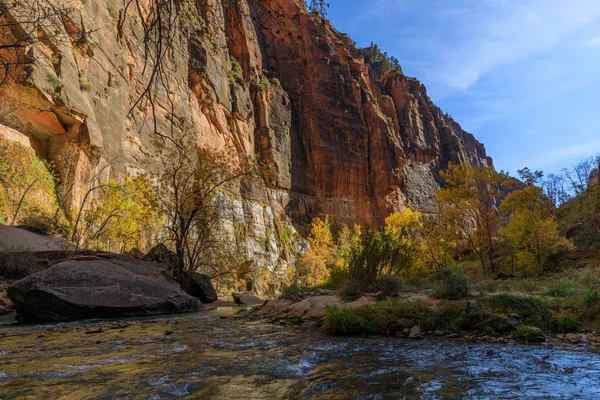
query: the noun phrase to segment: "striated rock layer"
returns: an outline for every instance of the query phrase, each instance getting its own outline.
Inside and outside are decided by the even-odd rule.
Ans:
[[[306,226],[314,216],[328,215],[336,224],[351,223],[378,226],[389,213],[410,205],[426,210],[440,182],[439,172],[449,161],[480,165],[492,165],[482,145],[430,101],[423,84],[396,71],[378,78],[365,63],[363,55],[346,35],[340,33],[328,22],[306,11],[302,0],[198,0],[193,12],[178,17],[180,32],[173,36],[173,49],[165,62],[168,76],[157,95],[156,125],[162,133],[172,129],[194,138],[198,145],[229,153],[233,162],[257,154],[275,172],[271,184],[240,183],[230,186],[218,199],[231,218],[228,229],[247,250],[248,257],[271,270],[284,268],[292,259],[273,233],[286,225],[291,230]],[[80,204],[86,180],[102,168],[102,179],[160,169],[160,143],[148,115],[148,105],[142,103],[130,113],[130,108],[143,92],[149,78],[144,59],[141,23],[132,12],[119,31],[125,1],[111,0],[104,2],[73,2],[74,11],[52,26],[53,33],[26,50],[31,61],[20,78],[2,93],[2,97],[15,108],[0,134],[32,146],[42,158],[55,162],[64,174],[68,174],[58,154],[71,143],[86,143],[90,150],[80,152],[70,177],[80,184],[72,197],[72,205]],[[82,32],[87,32],[87,41],[81,41]]]

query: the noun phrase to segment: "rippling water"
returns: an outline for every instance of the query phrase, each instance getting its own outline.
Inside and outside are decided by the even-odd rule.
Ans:
[[[178,319],[158,319],[134,322],[131,326],[105,330],[95,334],[85,334],[94,327],[72,324],[0,328],[0,399],[118,399],[170,399],[175,398],[228,399],[388,399],[407,398],[436,399],[473,398],[513,398],[600,399],[600,357],[594,354],[562,351],[536,347],[431,340],[417,341],[381,337],[353,338],[331,337],[312,330],[219,318],[218,312],[191,315]]]

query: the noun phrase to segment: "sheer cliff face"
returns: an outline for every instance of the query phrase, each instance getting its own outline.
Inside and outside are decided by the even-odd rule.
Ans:
[[[288,209],[291,216],[299,220],[315,214],[328,214],[340,221],[351,223],[357,221],[376,226],[390,212],[401,208],[408,202],[419,208],[427,208],[438,183],[437,174],[450,161],[481,165],[491,164],[483,146],[431,102],[424,87],[416,80],[394,72],[380,79],[374,78],[365,64],[363,56],[348,37],[338,32],[327,22],[305,12],[303,5],[295,1],[267,0],[255,8],[260,23],[258,27],[266,64],[280,80],[291,99],[293,122],[291,129],[292,201]]]
[[[277,247],[268,233],[280,220],[302,225],[318,215],[328,215],[334,222],[378,225],[390,213],[408,204],[426,210],[439,183],[439,172],[450,161],[481,165],[491,165],[483,146],[431,102],[422,84],[397,72],[376,79],[349,38],[335,30],[330,23],[306,12],[302,0],[197,0],[197,9],[181,23],[182,33],[175,35],[167,61],[168,79],[164,81],[158,94],[156,122],[162,133],[172,128],[196,139],[199,145],[230,153],[233,161],[257,154],[272,167],[276,178],[270,186],[240,183],[228,189],[234,196],[224,196],[223,206],[231,211],[233,224],[247,224],[256,243],[268,242]],[[54,160],[68,142],[88,142],[93,151],[80,154],[76,176],[81,182],[104,162],[118,158],[104,175],[120,176],[160,168],[160,145],[149,121],[147,104],[140,104],[129,114],[130,107],[141,94],[147,81],[139,21],[132,15],[119,33],[116,29],[125,3],[118,1],[75,3],[74,16],[62,18],[63,31],[32,47],[32,65],[23,74],[23,83],[13,85],[1,95],[18,105],[8,123],[16,130],[4,129],[5,134],[30,143],[42,157]],[[269,258],[268,264],[278,264],[281,250],[263,252],[265,245],[251,245],[250,253]],[[80,39],[83,28],[90,32],[86,45]],[[81,192],[75,193],[73,203],[77,203]]]

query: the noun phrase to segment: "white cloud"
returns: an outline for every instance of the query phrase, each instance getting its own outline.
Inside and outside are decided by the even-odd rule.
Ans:
[[[484,8],[473,5],[472,11],[455,23],[459,31],[452,33],[468,39],[462,41],[456,46],[440,45],[440,63],[437,67],[436,80],[444,83],[454,90],[467,90],[474,86],[482,77],[499,68],[553,49],[557,45],[578,31],[600,19],[600,1],[594,0],[507,0],[501,1],[486,1]]]

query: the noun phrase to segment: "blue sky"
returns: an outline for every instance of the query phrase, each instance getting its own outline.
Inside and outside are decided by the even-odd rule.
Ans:
[[[348,34],[362,47],[373,41],[390,54],[398,58],[406,74],[420,79],[426,86],[433,101],[485,144],[498,169],[514,172],[524,166],[553,173],[582,158],[600,152],[600,0],[331,0],[330,19],[339,30]]]

